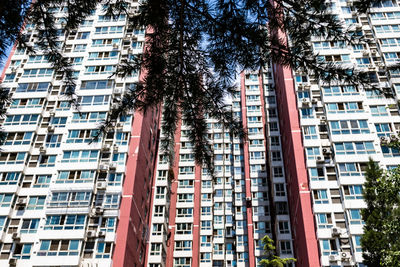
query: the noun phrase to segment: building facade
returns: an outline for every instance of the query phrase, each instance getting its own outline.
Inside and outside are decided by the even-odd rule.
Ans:
[[[52,68],[40,51],[35,55],[27,55],[25,50],[14,47],[2,77],[2,86],[10,91],[12,101],[1,124],[7,136],[0,155],[0,229],[1,233],[0,266],[143,266],[148,235],[148,221],[150,206],[151,185],[157,140],[159,109],[149,110],[145,114],[135,113],[119,118],[111,130],[97,142],[91,142],[99,123],[106,118],[113,104],[128,89],[143,78],[144,73],[137,72],[123,79],[117,76],[110,77],[121,60],[142,52],[144,41],[144,30],[128,28],[128,16],[122,15],[116,18],[105,16],[103,6],[98,6],[77,30],[66,35],[63,29],[65,7],[53,9],[63,54],[72,62],[77,80],[76,94],[79,105],[79,111],[71,107],[65,94],[62,79]],[[27,22],[23,31],[28,35],[31,44],[35,45],[37,34],[35,26]],[[138,1],[127,1],[129,11],[136,12]]]
[[[386,69],[400,58],[400,8],[397,1],[384,1],[372,8],[366,16],[354,13],[351,0],[330,1],[330,8],[354,34],[368,38],[369,43],[347,47],[342,43],[313,38],[312,46],[321,59],[368,70],[382,92],[367,91],[349,84],[324,84],[308,73],[298,73],[278,65],[265,66],[258,72],[243,71],[229,108],[249,132],[246,140],[231,135],[214,118],[208,118],[208,135],[214,150],[215,178],[211,177],[206,168],[195,164],[184,119],[177,127],[174,165],[168,164],[162,151],[158,150],[161,109],[127,115],[115,123],[115,128],[97,142],[91,143],[99,123],[105,119],[115,101],[127,90],[145,76],[145,72],[132,73],[129,77],[110,76],[122,60],[141,53],[144,46],[144,30],[128,28],[128,17],[122,15],[117,18],[106,17],[100,5],[82,24],[77,31],[66,36],[62,29],[64,8],[54,9],[63,53],[74,65],[77,86],[76,91],[80,112],[70,107],[62,80],[40,52],[36,55],[28,55],[25,50],[14,47],[2,76],[2,86],[9,89],[13,99],[1,124],[7,136],[0,154],[0,266],[146,266],[150,267],[223,266],[257,266],[263,254],[261,238],[267,234],[275,240],[280,257],[297,257],[297,266],[363,266],[360,243],[363,225],[360,210],[365,207],[362,196],[363,175],[369,156],[387,170],[400,164],[400,152],[384,145],[400,128],[398,101],[400,93],[400,74]],[[36,27],[28,22],[24,29],[33,45],[37,36]],[[127,0],[131,12],[136,12],[139,3]]]

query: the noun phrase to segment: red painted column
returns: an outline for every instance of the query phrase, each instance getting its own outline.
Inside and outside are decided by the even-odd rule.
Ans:
[[[173,166],[171,166],[174,175],[174,179],[171,183],[170,194],[170,198],[169,221],[169,228],[168,230],[170,234],[170,238],[167,242],[167,248],[166,267],[172,267],[173,265],[174,240],[175,235],[175,231],[176,225],[175,226],[176,212],[177,192],[178,184],[178,180],[179,162],[180,156],[179,158],[180,149],[181,143],[180,145],[182,119],[180,119],[177,124],[177,128],[175,134],[175,146],[174,150],[175,156]]]
[[[255,267],[256,262],[255,261],[254,239],[252,211],[252,207],[250,204],[250,207],[246,205],[248,239],[249,267]],[[251,182],[250,178],[249,157],[249,140],[246,138],[244,141],[244,160],[245,178],[245,182],[246,198],[251,198]],[[245,79],[243,71],[241,74],[241,99],[242,117],[242,121],[244,129],[247,129],[247,110],[246,106],[245,83]]]
[[[200,208],[201,196],[201,175],[202,167],[196,164],[195,169],[194,194],[194,215],[193,213],[194,219],[193,224],[192,259],[192,267],[198,267],[200,261],[199,257],[200,249],[200,214],[201,206]]]

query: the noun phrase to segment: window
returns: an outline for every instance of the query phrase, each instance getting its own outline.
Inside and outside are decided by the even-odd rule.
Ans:
[[[388,123],[376,123],[375,126],[375,128],[377,132],[378,137],[386,136],[389,137],[392,133],[391,125]]]
[[[380,106],[370,106],[371,114],[373,116],[388,116],[387,109],[386,111],[386,106],[382,105],[378,105]]]
[[[323,229],[327,228],[331,228],[333,227],[331,213],[317,213],[316,215],[318,228]]]
[[[189,257],[181,257],[177,258],[174,258],[174,265],[172,266],[177,267],[191,267],[191,258]]]
[[[1,194],[0,195],[0,207],[10,207],[13,199],[13,194],[7,194],[3,193]]]
[[[44,188],[49,187],[49,186],[51,179],[51,175],[36,175],[35,183],[33,184],[33,188]]]
[[[305,126],[304,125],[303,130],[304,139],[308,140],[313,139],[318,139],[318,136],[316,131],[316,127],[314,126]]]
[[[194,182],[193,180],[179,180],[179,182],[178,187],[181,188],[193,188]]]
[[[364,220],[363,222],[361,215],[361,210],[359,209],[350,209],[348,210],[349,220],[350,224],[364,224]]]
[[[114,65],[100,65],[96,66],[86,66],[84,75],[90,75],[107,74],[111,74],[116,71],[116,66]]]
[[[110,258],[111,256],[113,243],[109,242],[98,242],[97,245],[96,255],[95,258]]]
[[[335,149],[337,155],[343,155],[362,154],[373,154],[375,153],[374,146],[373,142],[345,142],[341,143],[334,143]]]
[[[25,69],[23,74],[22,77],[23,78],[28,78],[45,77],[51,77],[53,74],[53,69],[47,68],[42,68],[40,69]]]
[[[342,176],[361,176],[365,170],[366,168],[366,163],[340,163],[338,164],[339,168],[339,174]]]
[[[49,207],[83,207],[88,206],[91,199],[91,196],[92,192],[86,191],[82,191],[80,192],[53,192],[51,198],[49,202]]]
[[[77,41],[78,40],[88,39],[90,34],[90,32],[78,32],[77,36],[76,37]]]
[[[166,187],[162,187],[158,186],[157,188],[156,186],[156,190],[155,197],[157,199],[164,199],[166,196]]]
[[[211,227],[212,221],[201,221],[201,230],[211,230]]]
[[[21,228],[20,233],[36,233],[38,228],[40,219],[23,219],[23,220]]]
[[[4,125],[34,125],[38,123],[39,115],[40,114],[28,114],[24,115],[8,115],[5,120]]]
[[[32,98],[30,99],[13,99],[10,106],[11,109],[32,108],[38,108],[43,106],[44,102],[44,98]]]
[[[97,95],[95,96],[79,96],[78,98],[78,102],[83,106],[87,106],[104,105],[108,105],[110,100],[110,96],[108,95]]]
[[[2,152],[1,154],[0,152],[0,165],[9,165],[20,164],[24,164],[27,153],[26,152],[10,153],[6,153]]]
[[[63,157],[61,161],[63,163],[83,162],[97,162],[98,158],[99,151],[97,150],[79,150],[75,151],[64,151]]]
[[[335,239],[322,239],[320,240],[322,249],[322,254],[326,256],[331,255],[338,255],[338,253],[336,241]]]
[[[370,131],[368,125],[367,120],[351,120],[345,121],[347,120],[342,120],[340,121],[331,121],[329,122],[330,126],[330,131],[331,129],[332,134],[359,134],[370,133]]]
[[[312,160],[316,160],[320,155],[320,148],[318,147],[307,147],[306,150],[307,159]]]
[[[26,209],[29,210],[42,210],[44,208],[46,196],[29,196],[29,200]]]
[[[152,231],[152,235],[156,235],[160,236],[163,235],[163,224],[161,224],[155,223],[154,225],[153,223]]]
[[[192,241],[175,241],[175,250],[178,251],[190,251],[192,247]]]
[[[186,166],[187,167],[179,167],[179,174],[182,175],[194,174],[194,167],[190,167]]]
[[[96,27],[95,32],[95,34],[110,34],[123,33],[123,26],[109,26],[107,27]]]
[[[106,112],[82,112],[81,114],[77,113],[74,113],[72,119],[71,123],[95,123],[104,121],[106,117]]]
[[[280,249],[281,254],[292,254],[291,243],[290,241],[279,241]]]
[[[279,221],[278,225],[279,233],[282,234],[290,234],[289,222],[287,221]]]
[[[89,54],[88,61],[99,60],[111,60],[118,59],[119,53],[120,52],[115,51],[112,51],[108,52],[90,52]]]
[[[309,168],[310,176],[311,181],[321,181],[325,180],[325,177],[323,168]]]
[[[114,81],[112,80],[100,80],[96,81],[82,81],[81,85],[80,90],[97,90],[106,89],[110,89],[114,87]]]
[[[68,138],[66,141],[66,143],[90,143],[94,142],[95,143],[101,140],[94,140],[95,137],[99,135],[99,131],[97,129],[93,129],[91,130],[70,130],[68,133]]]
[[[66,126],[67,118],[68,117],[52,117],[50,124],[56,126],[54,127],[63,128]]]
[[[43,82],[39,83],[22,83],[18,84],[18,86],[16,90],[16,92],[43,92],[48,91],[49,87],[50,87],[50,83],[46,82]]]
[[[106,209],[118,209],[119,205],[120,194],[106,194],[105,196],[105,200],[103,206]]]
[[[193,215],[193,208],[177,208],[177,217],[192,217]]]
[[[33,244],[34,243],[16,243],[13,251],[13,255],[12,258],[21,259],[30,259],[30,255]]]
[[[151,243],[150,250],[150,255],[152,256],[157,255],[161,255],[161,243]]]
[[[80,240],[41,240],[40,248],[37,254],[37,256],[74,256],[79,255]]]
[[[56,181],[56,183],[89,183],[94,181],[96,171],[92,170],[80,170],[78,171],[60,171]]]
[[[328,204],[329,202],[328,198],[327,191],[326,189],[322,189],[320,190],[313,190],[314,203],[317,204]]]
[[[344,185],[343,188],[344,193],[345,197],[345,199],[363,199],[363,192],[362,185]]]
[[[0,233],[2,233],[4,229],[4,228],[6,225],[7,217],[3,216],[0,216]]]
[[[326,105],[328,113],[349,113],[360,112],[364,112],[362,102],[346,102],[342,103],[329,103]]]
[[[86,50],[87,44],[76,44],[74,47],[73,53],[74,52],[85,52]]]
[[[86,219],[86,215],[48,215],[46,219],[46,224],[45,222],[44,230],[73,230],[84,229]]]
[[[275,196],[278,197],[282,197],[286,196],[285,189],[285,184],[281,183],[277,183],[273,185],[275,185]]]
[[[119,45],[121,41],[121,39],[94,39],[96,40],[92,40],[92,47],[102,47],[111,46],[115,44],[115,45]]]
[[[53,148],[60,147],[62,138],[62,134],[54,134],[48,133],[47,138],[46,136],[46,141],[45,146],[48,147]]]
[[[19,180],[21,177],[21,173],[17,172],[0,172],[0,185],[13,185],[17,184]]]
[[[176,226],[176,234],[191,234],[192,232],[192,224],[190,223],[177,223]]]
[[[301,108],[300,111],[301,114],[301,118],[305,119],[309,118],[313,118],[315,117],[313,112],[313,108]]]
[[[154,217],[164,217],[165,213],[164,215],[164,206],[157,205],[155,206],[154,207]]]
[[[362,252],[361,241],[361,235],[354,235],[354,247],[356,252]]]
[[[183,194],[178,194],[178,197],[177,202],[193,202],[194,198],[194,195],[193,194],[189,194],[185,193]]]
[[[31,143],[33,136],[33,132],[8,132],[7,135],[6,139],[3,144],[4,145],[28,145]]]

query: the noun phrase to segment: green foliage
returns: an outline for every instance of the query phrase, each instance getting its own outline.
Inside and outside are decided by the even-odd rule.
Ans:
[[[374,162],[370,158],[367,168],[365,176],[366,177],[365,188],[363,193],[367,208],[362,211],[362,217],[365,222],[364,233],[361,239],[361,244],[363,251],[364,263],[369,266],[399,266],[400,260],[400,239],[398,238],[400,234],[400,169],[397,168],[391,171],[385,171],[379,168],[378,164]]]
[[[264,245],[264,252],[265,258],[260,261],[260,265],[264,266],[265,267],[284,267],[284,265],[288,263],[294,262],[297,260],[293,258],[280,258],[280,257],[276,255],[276,248],[274,244],[274,241],[267,235],[263,237],[262,242]]]
[[[207,137],[206,116],[217,118],[224,127],[233,135],[246,136],[239,119],[227,107],[226,98],[232,97],[238,72],[247,69],[257,70],[270,62],[290,66],[296,70],[306,72],[325,82],[342,81],[368,88],[376,88],[376,83],[371,72],[358,70],[351,66],[321,61],[313,51],[310,42],[311,36],[321,37],[328,40],[341,41],[346,46],[369,42],[355,34],[353,30],[345,28],[335,15],[330,12],[324,0],[229,0],[225,1],[209,0],[142,0],[139,14],[130,12],[124,0],[76,0],[72,1],[52,0],[35,0],[28,13],[29,0],[3,0],[2,6],[11,7],[10,11],[0,8],[0,57],[7,43],[17,40],[19,46],[29,47],[31,52],[44,53],[58,74],[63,74],[64,86],[72,104],[78,107],[75,94],[75,82],[73,66],[64,54],[64,47],[57,47],[58,38],[54,15],[50,8],[67,5],[68,11],[64,18],[66,22],[63,27],[65,41],[98,4],[106,4],[105,13],[112,16],[126,14],[129,19],[126,26],[127,30],[137,28],[148,28],[143,56],[121,61],[115,74],[124,77],[137,70],[146,70],[146,78],[126,93],[123,99],[113,99],[119,106],[114,108],[100,129],[102,133],[108,131],[119,117],[131,111],[142,112],[164,103],[162,128],[165,138],[162,143],[162,148],[172,162],[173,156],[174,137],[178,121],[182,119],[190,130],[189,138],[194,148],[195,159],[198,164],[205,164],[212,171],[212,150]],[[29,21],[35,23],[39,32],[36,44],[40,51],[33,51],[33,45],[15,30],[20,30],[24,17]],[[354,9],[364,13],[376,0],[370,0],[361,4],[355,1]],[[287,40],[278,36],[276,32],[285,32],[289,35],[292,46],[288,47]]]

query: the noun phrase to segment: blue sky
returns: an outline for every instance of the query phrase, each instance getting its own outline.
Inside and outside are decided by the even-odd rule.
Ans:
[[[3,71],[4,66],[7,61],[7,60],[12,48],[12,46],[9,46],[6,51],[6,53],[7,57],[0,59],[0,76]]]

